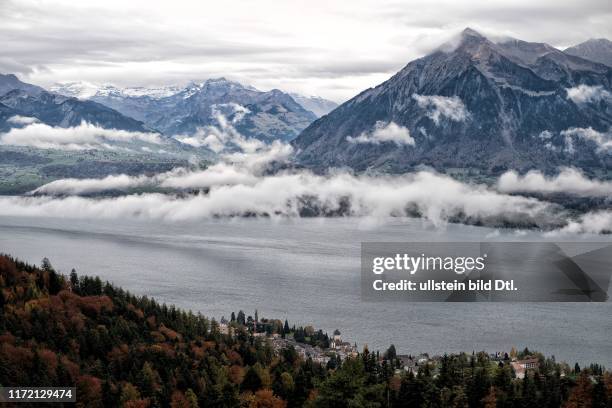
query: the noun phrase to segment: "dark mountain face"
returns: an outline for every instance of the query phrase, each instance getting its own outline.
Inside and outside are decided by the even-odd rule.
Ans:
[[[605,39],[590,39],[575,46],[568,48],[564,51],[567,54],[572,55],[586,59],[604,64],[608,66],[612,67],[612,41]]]
[[[0,132],[5,132],[9,130],[11,126],[10,125],[9,119],[15,116],[17,116],[17,112],[13,109],[5,105],[0,103]]]
[[[81,101],[75,98],[70,98],[43,91],[35,96],[20,90],[13,90],[0,97],[0,103],[9,107],[22,116],[33,117],[51,126],[67,127],[78,126],[83,121],[101,126],[100,127],[133,131],[148,131],[142,123],[134,119],[127,117],[112,109],[98,103],[90,101]]]
[[[293,143],[298,150],[297,162],[310,167],[349,166],[359,171],[371,168],[401,173],[420,165],[429,165],[439,169],[458,168],[479,168],[491,171],[500,171],[507,168],[523,169],[534,168],[548,169],[562,164],[571,164],[587,167],[610,166],[610,157],[588,141],[582,140],[568,147],[568,128],[590,128],[599,132],[607,132],[612,122],[611,101],[605,97],[577,102],[569,98],[567,89],[585,85],[602,92],[609,92],[612,81],[612,70],[604,65],[566,54],[547,45],[513,40],[495,44],[473,30],[466,29],[456,41],[445,44],[428,56],[413,61],[387,81],[377,87],[366,90],[306,128]],[[390,123],[398,125],[405,136],[409,134],[414,143],[401,143],[376,130]]]
[[[101,127],[133,131],[147,131],[148,129],[140,122],[103,105],[92,101],[84,101],[48,92],[39,87],[21,82],[14,75],[2,75],[0,79],[0,89],[5,90],[0,97],[0,129],[5,131],[11,127],[9,119],[14,116],[33,117],[46,124],[53,126],[66,127],[77,126],[83,121],[101,126]],[[11,86],[15,87],[9,90]]]
[[[149,126],[159,130],[168,135],[183,134],[193,134],[199,128],[211,125],[218,125],[220,113],[235,126],[244,136],[267,140],[279,139],[290,140],[317,118],[313,113],[305,109],[287,94],[278,90],[263,92],[222,78],[191,84],[176,94],[159,98],[148,96],[135,96],[111,94],[95,96],[91,99],[142,121]]]

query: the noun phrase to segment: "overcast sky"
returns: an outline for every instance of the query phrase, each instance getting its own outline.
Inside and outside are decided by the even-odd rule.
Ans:
[[[447,0],[394,1],[388,0],[310,0],[306,1],[276,0],[103,0],[0,0],[0,37],[3,41],[0,56],[0,72],[18,74],[23,80],[46,86],[56,82],[81,80],[125,86],[183,84],[188,81],[223,76],[243,82],[265,90],[273,88],[318,95],[338,101],[347,99],[364,89],[382,82],[412,59],[421,56],[468,25],[486,34],[507,35],[531,41],[547,42],[561,48],[595,37],[612,38],[612,2],[608,0],[471,0],[467,1]]]

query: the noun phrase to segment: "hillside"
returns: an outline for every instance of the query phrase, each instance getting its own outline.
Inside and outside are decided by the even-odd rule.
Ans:
[[[219,330],[219,324],[202,316],[157,303],[152,299],[134,296],[97,278],[78,277],[75,273],[68,278],[57,274],[47,262],[41,269],[0,256],[0,384],[4,386],[69,385],[77,387],[77,405],[92,407],[203,406],[236,407],[240,405],[282,407],[289,401],[295,406],[301,405],[308,397],[313,383],[324,378],[325,369],[310,362],[302,361],[290,353],[277,357],[269,345],[250,336],[244,327],[236,327],[234,336],[223,335]]]
[[[339,367],[337,358],[331,358],[324,366],[300,355],[294,347],[274,348],[272,339],[292,339],[323,347],[328,336],[308,328],[289,328],[288,322],[256,318],[258,335],[253,335],[252,319],[241,312],[229,322],[222,323],[142,297],[135,296],[98,278],[80,277],[74,272],[68,277],[58,274],[46,259],[40,268],[17,261],[7,256],[0,256],[0,386],[77,386],[77,406],[170,407],[420,407],[465,407],[517,406],[534,407],[606,407],[612,400],[612,375],[596,365],[581,369],[577,364],[574,369],[527,350],[498,358],[484,353],[463,354],[428,358],[398,355],[393,345],[383,355],[365,350],[356,356],[344,358]],[[536,368],[515,373],[521,358],[537,362]]]

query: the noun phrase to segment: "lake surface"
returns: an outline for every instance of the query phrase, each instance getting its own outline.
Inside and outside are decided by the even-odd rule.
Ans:
[[[330,332],[338,328],[346,340],[382,350],[394,343],[400,353],[437,353],[482,350],[493,352],[528,347],[571,363],[598,362],[612,368],[612,303],[375,303],[362,301],[360,297],[360,243],[368,241],[463,241],[540,239],[539,233],[519,234],[453,224],[438,230],[418,220],[310,219],[275,220],[265,219],[239,219],[211,220],[186,223],[0,217],[0,251],[38,264],[43,257],[48,257],[56,268],[67,274],[73,267],[81,274],[98,275],[135,293],[153,296],[159,301],[194,310],[218,319],[240,309],[252,315],[257,308],[261,317],[288,319],[291,323],[312,325]]]

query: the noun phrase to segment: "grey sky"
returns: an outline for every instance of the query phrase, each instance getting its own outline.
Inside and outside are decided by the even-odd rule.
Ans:
[[[468,1],[434,0],[401,1],[381,0],[311,0],[307,1],[247,0],[218,1],[198,0],[155,1],[151,0],[0,0],[0,37],[4,46],[0,57],[0,73],[14,72],[25,80],[45,86],[61,81],[109,82],[120,86],[179,84],[223,75],[263,89],[277,88],[308,94],[316,94],[338,101],[345,100],[366,88],[382,82],[412,59],[423,55],[468,25],[488,35],[507,35],[531,41],[547,42],[561,48],[595,37],[612,38],[612,3],[608,0],[555,1],[547,0],[472,0]]]

